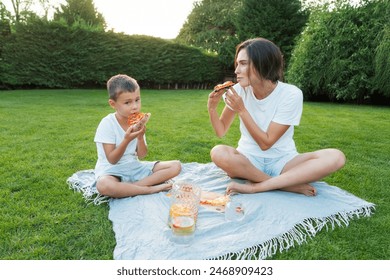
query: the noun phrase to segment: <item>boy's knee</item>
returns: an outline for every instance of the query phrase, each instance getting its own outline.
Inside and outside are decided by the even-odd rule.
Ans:
[[[111,185],[112,181],[108,179],[108,177],[104,176],[106,177],[103,177],[99,178],[96,184],[96,188],[101,195],[109,195],[110,193]]]

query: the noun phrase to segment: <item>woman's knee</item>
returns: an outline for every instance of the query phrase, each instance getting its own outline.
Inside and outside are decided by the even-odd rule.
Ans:
[[[179,160],[173,160],[171,163],[171,167],[172,173],[173,173],[175,177],[176,176],[180,173],[182,168],[181,163]]]
[[[345,164],[346,162],[346,158],[343,152],[337,149],[330,149],[330,153],[332,154],[332,157],[334,161],[335,166],[337,169],[337,170],[342,168]]]
[[[215,163],[221,163],[227,160],[228,151],[227,150],[228,147],[224,145],[216,145],[218,146],[213,147],[210,152],[211,160]]]
[[[330,168],[334,170],[335,171],[340,169],[345,165],[346,159],[346,158],[343,152],[337,149],[329,148],[331,149],[328,149],[320,150],[319,157],[320,159],[322,154],[322,158],[327,161],[330,166]]]

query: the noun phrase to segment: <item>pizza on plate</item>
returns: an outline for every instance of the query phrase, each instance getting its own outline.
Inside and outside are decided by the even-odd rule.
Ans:
[[[228,195],[224,195],[213,199],[204,199],[200,201],[200,204],[206,205],[217,206],[224,206],[228,203],[230,199]]]

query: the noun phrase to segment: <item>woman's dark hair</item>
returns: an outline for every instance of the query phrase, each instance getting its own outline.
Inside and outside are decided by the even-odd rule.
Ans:
[[[246,49],[249,60],[248,63],[253,66],[253,68],[260,76],[262,78],[270,80],[273,82],[282,81],[283,79],[283,73],[284,63],[283,56],[278,46],[277,46],[272,42],[266,39],[262,38],[256,38],[247,40],[239,44],[236,49],[235,60],[235,66],[237,66],[237,55],[242,49]]]

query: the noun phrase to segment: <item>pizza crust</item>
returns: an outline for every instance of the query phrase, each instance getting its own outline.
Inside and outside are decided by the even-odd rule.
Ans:
[[[205,199],[200,201],[201,204],[204,204],[214,206],[224,206],[228,203],[230,199],[228,195],[224,195],[213,199]]]
[[[235,83],[231,81],[227,81],[222,84],[219,84],[214,87],[214,92],[218,93],[216,94],[218,95],[222,95],[225,91],[222,89],[226,89],[235,85]]]

